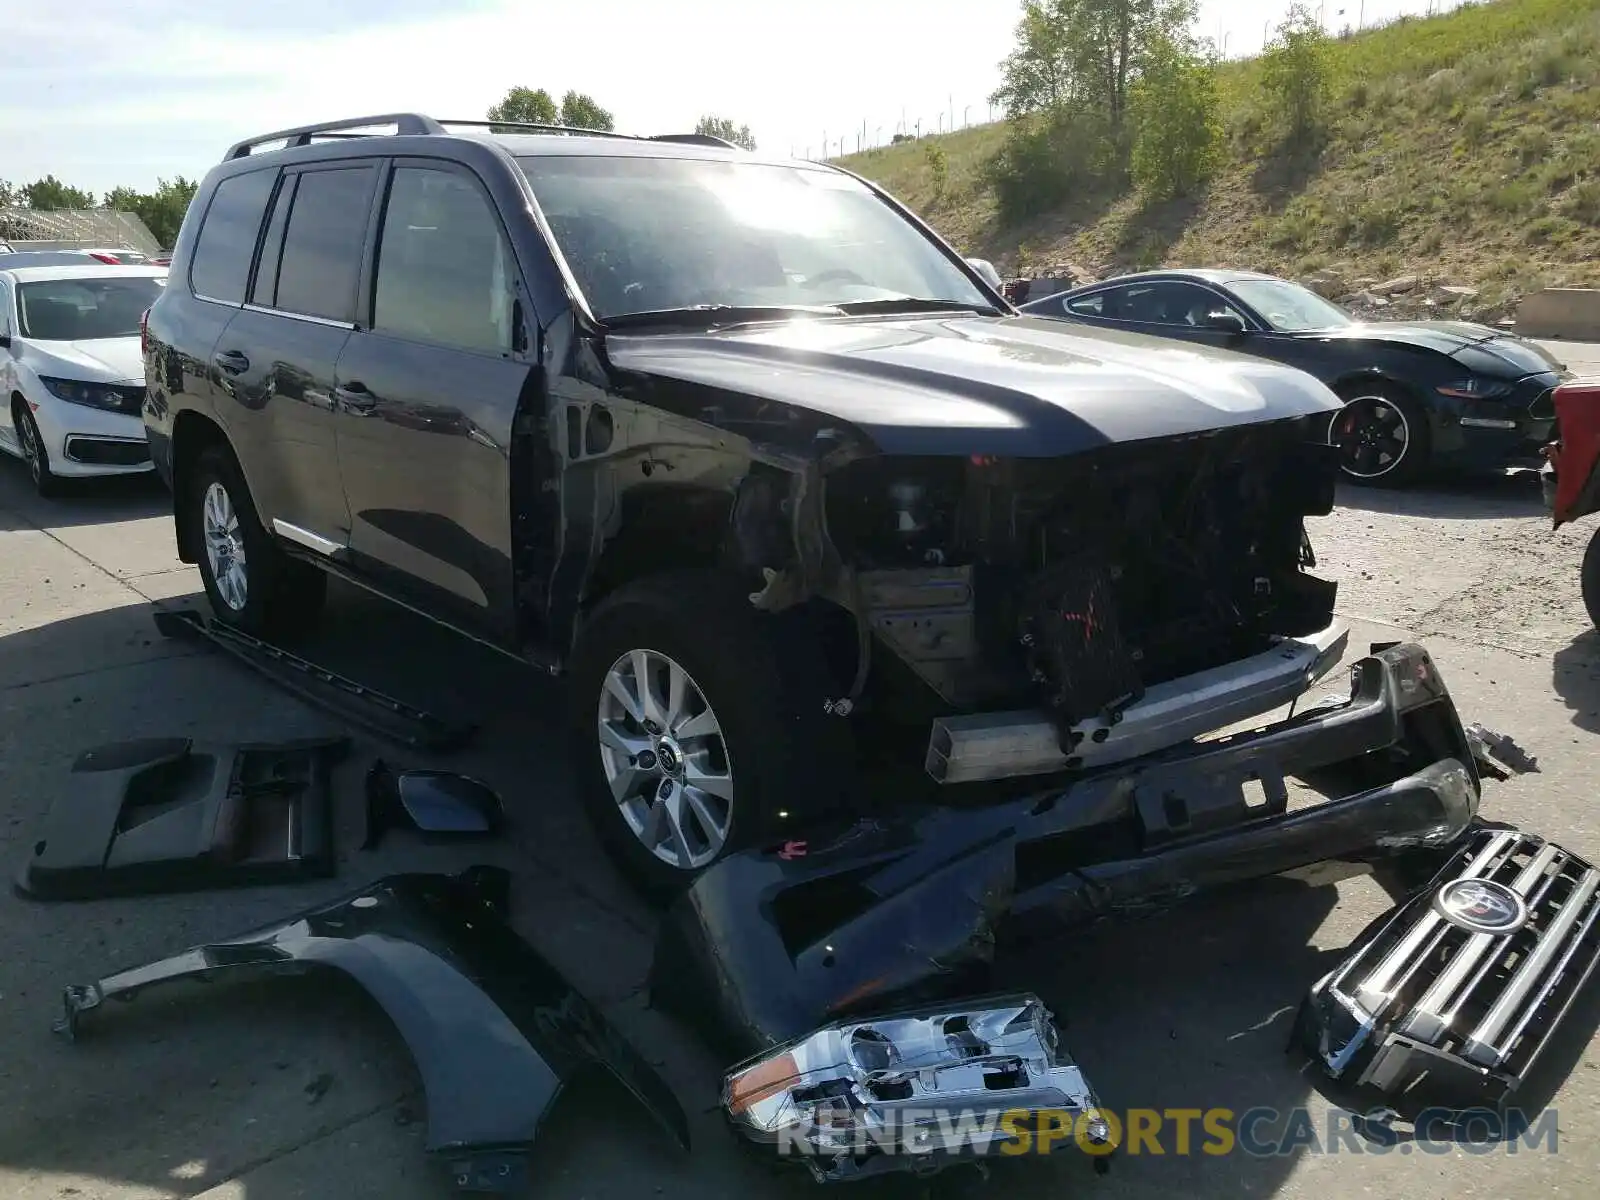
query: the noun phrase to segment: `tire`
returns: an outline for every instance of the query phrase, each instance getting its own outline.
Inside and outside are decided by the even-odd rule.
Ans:
[[[826,676],[819,644],[799,618],[759,614],[732,581],[710,571],[675,571],[627,584],[601,602],[581,628],[572,658],[569,702],[572,748],[587,813],[607,851],[631,882],[650,898],[670,899],[710,864],[737,850],[786,839],[812,818],[855,806],[857,784],[848,721],[822,711],[833,683]],[[638,667],[654,680],[655,708],[639,704]],[[679,712],[667,712],[674,669],[682,672]]]
[[[1592,624],[1600,630],[1600,530],[1597,530],[1588,543],[1582,561],[1580,576],[1581,592],[1584,604]]]
[[[52,472],[47,451],[36,422],[27,403],[20,398],[13,398],[14,425],[34,489],[43,498],[59,497],[64,491],[64,481]]]
[[[1343,478],[1362,486],[1401,488],[1415,483],[1428,468],[1431,451],[1431,431],[1428,413],[1412,398],[1391,384],[1355,382],[1339,389],[1346,407],[1329,420],[1329,441],[1341,446],[1341,470]],[[1397,454],[1393,454],[1394,442],[1381,436],[1385,429],[1396,429],[1402,441]],[[1363,457],[1373,459],[1364,471],[1357,466]],[[1382,461],[1385,450],[1394,455],[1390,461]]]
[[[193,506],[192,518],[200,539],[199,566],[207,597],[217,620],[255,636],[289,638],[311,630],[320,615],[326,596],[327,577],[313,566],[290,559],[262,527],[233,453],[225,446],[211,446],[201,453],[192,472],[187,502]]]

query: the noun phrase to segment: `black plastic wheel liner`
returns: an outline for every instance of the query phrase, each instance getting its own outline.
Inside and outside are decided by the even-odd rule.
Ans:
[[[253,972],[295,974],[319,967],[343,973],[365,989],[391,1018],[412,1054],[424,1084],[428,1111],[427,1147],[463,1191],[511,1192],[526,1188],[525,1157],[543,1120],[566,1084],[598,1068],[622,1084],[686,1150],[690,1142],[686,1116],[666,1083],[548,961],[514,931],[505,919],[510,875],[501,868],[473,867],[459,875],[407,874],[383,878],[354,894],[262,929],[64,990],[64,1016],[55,1029],[70,1040],[110,1000],[130,1000],[149,987],[183,980],[212,981]]]

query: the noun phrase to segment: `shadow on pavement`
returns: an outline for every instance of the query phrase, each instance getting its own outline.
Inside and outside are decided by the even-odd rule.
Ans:
[[[1555,691],[1571,712],[1572,724],[1589,732],[1600,732],[1600,632],[1590,629],[1580,634],[1567,646],[1555,651],[1552,661],[1552,682]]]
[[[1546,513],[1538,476],[1533,471],[1432,479],[1407,490],[1357,486],[1342,482],[1338,486],[1336,506],[1346,509],[1404,516],[1462,520],[1506,519],[1541,516]]]
[[[63,480],[63,495],[45,500],[34,492],[24,464],[0,453],[0,520],[7,511],[31,525],[43,528],[61,528],[128,520],[171,514],[171,497],[155,473],[95,478]]]

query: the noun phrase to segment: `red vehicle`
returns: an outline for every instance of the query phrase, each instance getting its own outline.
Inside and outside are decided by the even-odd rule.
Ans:
[[[1546,504],[1551,508],[1555,528],[1600,509],[1600,377],[1558,385],[1554,395],[1557,440],[1545,447],[1546,464],[1542,472]],[[1591,621],[1600,628],[1600,528],[1585,549],[1580,576],[1581,593]]]

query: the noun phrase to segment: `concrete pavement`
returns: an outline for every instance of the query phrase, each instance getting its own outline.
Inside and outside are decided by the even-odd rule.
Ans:
[[[152,995],[110,1013],[79,1046],[49,1037],[61,986],[248,928],[393,871],[499,861],[516,871],[516,925],[658,1061],[691,1115],[697,1148],[685,1159],[607,1092],[578,1095],[547,1126],[535,1155],[533,1195],[551,1198],[797,1196],[814,1191],[803,1176],[773,1175],[734,1152],[715,1109],[719,1064],[642,1002],[653,916],[616,879],[573,803],[552,717],[558,698],[548,681],[366,598],[340,590],[313,654],[397,693],[485,723],[479,744],[451,764],[500,786],[516,822],[510,839],[487,849],[422,847],[397,834],[372,854],[349,849],[330,884],[53,906],[0,898],[0,1191],[8,1200],[339,1197],[401,1200],[446,1194],[420,1150],[425,1108],[401,1041],[361,994],[305,980],[206,989],[199,997]],[[198,575],[174,562],[165,494],[155,487],[98,487],[54,504],[32,498],[19,463],[0,461],[0,854],[14,870],[76,752],[99,741],[170,733],[267,738],[329,731],[331,722],[211,654],[155,636],[149,604],[198,593]],[[1341,609],[1359,620],[1353,645],[1414,630],[1425,637],[1467,717],[1510,731],[1541,760],[1542,773],[1490,786],[1485,810],[1600,855],[1592,798],[1600,753],[1600,645],[1577,601],[1577,566],[1588,528],[1551,533],[1531,480],[1449,485],[1414,493],[1351,492],[1311,531],[1325,575],[1342,580]],[[1309,1106],[1323,1130],[1330,1108],[1282,1049],[1289,1017],[1305,987],[1384,903],[1367,881],[1332,888],[1259,892],[1068,942],[1041,961],[1002,963],[1006,981],[1038,990],[1065,1021],[1067,1040],[1113,1108]],[[966,1172],[936,1178],[929,1195],[1042,1198],[1080,1187],[1112,1200],[1184,1191],[1201,1198],[1586,1194],[1600,1164],[1600,1065],[1585,1012],[1557,1070],[1558,1152],[1316,1153],[1304,1148],[1267,1158],[1198,1155],[1124,1156],[1098,1181],[1077,1154],[998,1164],[988,1183]],[[359,842],[359,774],[381,746],[360,741],[339,775],[341,846]],[[1560,345],[1567,362],[1600,364],[1600,348]],[[920,1195],[922,1185],[903,1180],[861,1195]]]

